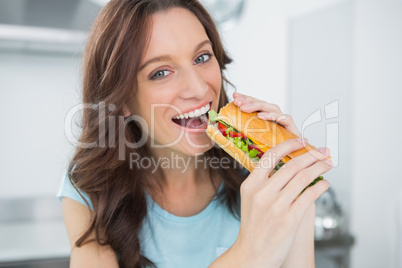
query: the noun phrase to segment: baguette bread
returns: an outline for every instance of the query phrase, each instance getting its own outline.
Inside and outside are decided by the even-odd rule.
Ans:
[[[233,101],[220,109],[218,116],[218,120],[220,120],[231,126],[240,132],[244,133],[259,149],[265,153],[267,151],[271,148],[289,139],[294,139],[299,137],[275,122],[261,119],[257,116],[257,112],[249,113],[242,112],[239,107],[235,106]],[[215,124],[209,124],[206,131],[208,136],[244,167],[251,172],[259,161],[249,158],[243,151],[238,148],[224,136],[220,132]],[[313,146],[307,143],[305,147],[297,151],[291,153],[280,161],[285,163],[294,158],[316,148]]]
[[[249,171],[251,172],[254,168],[257,165],[258,161],[247,156],[243,151],[238,148],[230,141],[225,137],[224,137],[218,129],[216,124],[212,125],[208,125],[206,132],[209,137],[232,157],[237,161]]]

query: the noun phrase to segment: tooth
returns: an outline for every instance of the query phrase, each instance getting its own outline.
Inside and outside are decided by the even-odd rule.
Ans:
[[[181,114],[175,117],[176,118],[178,119],[191,118],[197,117],[204,114],[210,110],[210,104],[208,103],[203,107],[199,109],[197,109],[188,113]]]

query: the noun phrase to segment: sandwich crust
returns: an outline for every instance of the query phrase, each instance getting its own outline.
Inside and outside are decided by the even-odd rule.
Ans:
[[[251,158],[241,150],[234,145],[234,144],[221,134],[221,133],[218,129],[216,124],[212,125],[208,125],[206,132],[208,136],[232,157],[250,172],[252,172],[258,163],[259,162],[255,159]],[[274,173],[275,175],[276,170],[273,169],[269,175],[270,178]]]
[[[258,161],[254,160],[249,157],[241,150],[234,145],[234,144],[221,134],[216,125],[216,124],[212,125],[208,125],[206,132],[208,136],[231,156],[249,171],[252,172],[258,162]]]
[[[299,137],[275,122],[261,119],[257,117],[257,112],[247,113],[241,111],[239,107],[230,102],[225,106],[221,108],[218,115],[218,119],[233,127],[237,130],[243,133],[248,137],[264,152],[289,139],[294,139]],[[316,148],[313,146],[307,143],[305,147],[288,155],[288,159],[285,158],[281,161],[287,162],[290,158],[294,158]]]

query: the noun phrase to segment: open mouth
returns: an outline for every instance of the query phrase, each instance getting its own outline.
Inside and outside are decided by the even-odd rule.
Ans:
[[[205,126],[208,122],[208,112],[210,109],[212,102],[210,102],[205,106],[199,109],[197,109],[191,112],[182,114],[177,116],[173,118],[172,119],[173,122],[183,127],[188,128],[196,129]]]

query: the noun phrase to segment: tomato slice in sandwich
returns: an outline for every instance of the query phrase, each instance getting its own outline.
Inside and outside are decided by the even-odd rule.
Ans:
[[[226,137],[227,136],[226,132],[227,128],[225,125],[220,122],[218,122],[218,127],[219,131],[223,134],[222,135]]]
[[[218,128],[220,132],[221,132],[223,136],[227,137],[228,135],[233,138],[236,137],[241,137],[243,139],[247,139],[247,136],[240,132],[230,131],[227,135],[227,127],[223,124],[220,122],[218,122]]]

